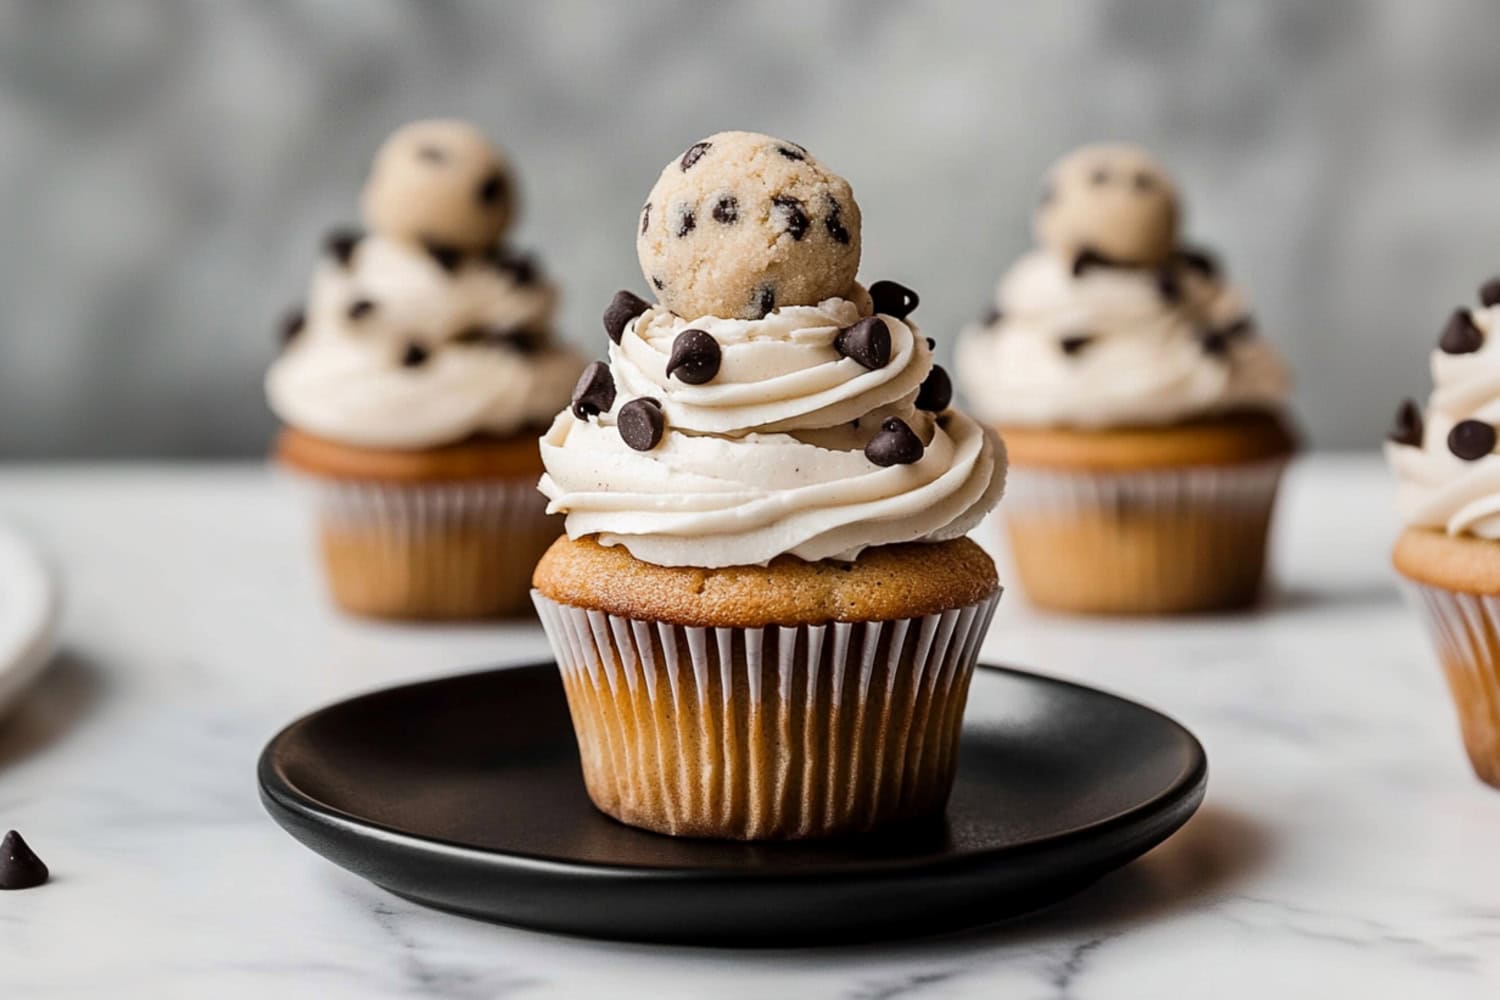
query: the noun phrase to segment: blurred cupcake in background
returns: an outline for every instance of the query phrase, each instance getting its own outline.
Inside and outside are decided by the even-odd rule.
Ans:
[[[1281,474],[1295,446],[1284,411],[1289,379],[1273,347],[1258,336],[1248,305],[1211,255],[1179,243],[1180,210],[1175,184],[1153,157],[1135,147],[1103,145],[1080,148],[1053,166],[1034,220],[1038,249],[1021,258],[1000,281],[993,310],[963,334],[958,350],[960,380],[973,411],[1000,429],[1013,464],[1006,513],[1010,546],[1023,587],[1034,604],[1055,610],[1097,613],[1172,613],[1236,608],[1252,603],[1260,593],[1271,510]]]
[[[536,436],[568,398],[583,360],[555,341],[552,326],[558,295],[531,258],[516,254],[502,241],[516,210],[515,182],[506,159],[478,129],[461,121],[420,121],[394,132],[377,154],[362,197],[365,231],[334,231],[328,238],[305,305],[284,322],[284,348],[265,378],[271,407],[284,424],[275,457],[315,486],[321,547],[333,598],[349,612],[383,617],[449,619],[511,614],[527,609],[530,572],[540,554],[561,530],[560,519],[548,517],[534,485],[542,470]]]
[[[1480,289],[1480,308],[1454,310],[1430,359],[1434,387],[1426,413],[1410,399],[1401,405],[1384,450],[1398,483],[1398,506],[1407,525],[1393,552],[1394,567],[1410,582],[1412,596],[1435,643],[1458,711],[1464,743],[1475,771],[1484,782],[1500,787],[1500,454],[1496,454],[1497,426],[1500,422],[1500,281],[1498,277]]]

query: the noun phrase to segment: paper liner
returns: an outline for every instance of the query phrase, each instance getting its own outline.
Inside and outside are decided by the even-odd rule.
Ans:
[[[1000,596],[940,614],[892,621],[755,628],[698,628],[635,620],[556,603],[535,591],[531,592],[560,667],[577,736],[586,786],[597,808],[623,822],[672,835],[758,840],[818,837],[853,832],[941,811],[952,787],[962,716],[978,650]]]
[[[1416,606],[1436,646],[1458,714],[1463,741],[1474,771],[1482,781],[1500,788],[1500,597],[1456,592],[1408,581],[1406,586],[1412,603]]]
[[[469,619],[519,614],[528,610],[531,573],[544,551],[563,532],[562,519],[545,515],[546,501],[531,478],[417,485],[302,478],[311,485],[317,509],[320,547],[332,596],[341,609],[357,614],[408,619]]]
[[[1012,466],[1003,509],[1014,563],[1030,601],[1044,608],[1089,613],[1167,613],[1229,609],[1253,603],[1260,594],[1271,513],[1285,459],[1253,463],[1130,472],[1060,471]]]

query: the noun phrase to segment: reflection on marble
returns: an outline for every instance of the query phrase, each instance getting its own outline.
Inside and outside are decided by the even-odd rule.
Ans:
[[[64,657],[0,736],[0,827],[17,826],[54,870],[52,885],[0,896],[0,997],[372,998],[421,997],[881,998],[1428,997],[1474,1000],[1500,992],[1500,797],[1470,776],[1438,670],[1386,571],[1386,548],[1395,531],[1386,477],[1373,458],[1314,458],[1294,470],[1277,532],[1280,595],[1262,613],[1161,623],[1042,617],[1009,593],[986,647],[987,656],[1130,694],[1179,718],[1202,738],[1212,760],[1208,800],[1195,820],[1156,851],[1062,905],[1018,921],[941,938],[811,951],[736,952],[591,942],[503,928],[425,910],[384,893],[299,847],[261,812],[252,771],[262,741],[292,716],[352,691],[498,661],[521,662],[544,654],[536,627],[411,628],[343,621],[323,606],[294,492],[254,467],[0,470],[0,513],[29,529],[58,559],[69,588]]]

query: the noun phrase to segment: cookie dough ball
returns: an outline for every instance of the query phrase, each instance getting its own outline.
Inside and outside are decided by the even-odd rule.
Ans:
[[[1161,165],[1144,150],[1129,145],[1098,145],[1081,148],[1063,158],[1050,170],[1042,200],[1035,217],[1035,236],[1043,246],[1075,262],[1081,254],[1092,253],[1113,264],[1132,266],[1155,266],[1166,260],[1176,245],[1179,210],[1175,186]]]
[[[846,293],[853,285],[861,254],[861,212],[846,181],[827,169],[799,145],[757,133],[723,131],[691,146],[664,168],[640,215],[637,246],[642,272],[664,306],[682,317],[760,318],[780,306],[809,305]]]
[[[365,226],[386,237],[463,250],[480,250],[494,245],[513,218],[515,187],[507,159],[475,126],[460,121],[430,120],[408,124],[391,135],[377,153],[361,199]]]

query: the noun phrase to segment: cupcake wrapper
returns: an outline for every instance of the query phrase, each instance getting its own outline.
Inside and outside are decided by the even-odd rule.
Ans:
[[[1458,714],[1463,741],[1474,771],[1484,782],[1500,788],[1500,597],[1462,593],[1408,581],[1406,587],[1410,603],[1418,610],[1436,646]]]
[[[531,592],[562,672],[589,795],[601,810],[621,821],[668,834],[741,839],[805,838],[853,832],[942,810],[953,782],[962,715],[978,651],[1000,596],[939,614],[891,621],[754,628],[701,628],[646,622],[560,604]]]
[[[468,619],[514,614],[527,610],[531,574],[542,553],[562,532],[562,519],[545,514],[546,501],[530,478],[415,485],[302,478],[311,490],[318,517],[320,543],[332,596],[341,607],[354,613],[385,617],[432,619]]]
[[[1233,608],[1253,603],[1260,591],[1271,512],[1285,459],[1225,466],[1198,466],[1134,472],[1071,472],[1012,467],[1004,507],[1012,552],[1021,581],[1033,603],[1053,609],[1099,613],[1165,613]]]

